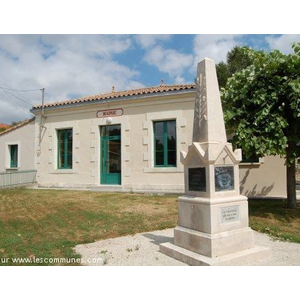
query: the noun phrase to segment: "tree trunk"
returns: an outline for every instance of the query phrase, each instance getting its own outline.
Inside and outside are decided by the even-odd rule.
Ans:
[[[297,209],[296,189],[296,164],[295,162],[292,164],[287,163],[286,169],[287,181],[287,202],[288,208],[295,209]]]

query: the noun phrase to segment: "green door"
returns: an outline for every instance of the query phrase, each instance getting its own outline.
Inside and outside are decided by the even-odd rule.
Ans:
[[[101,184],[110,184],[121,185],[121,144],[120,125],[112,125],[110,126],[105,126],[101,127]]]

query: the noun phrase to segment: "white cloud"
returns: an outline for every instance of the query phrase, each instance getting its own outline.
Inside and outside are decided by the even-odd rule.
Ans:
[[[113,84],[119,90],[135,88],[143,86],[137,80],[139,72],[117,62],[112,58],[116,54],[122,53],[131,48],[131,38],[127,36],[89,35],[47,35],[43,36],[33,35],[3,35],[0,39],[0,86],[6,87],[5,83],[11,87],[18,89],[46,88],[46,102],[61,101],[75,95],[90,95],[110,91]],[[31,116],[29,112],[30,106],[23,103],[9,96],[0,89],[0,122],[10,122],[14,120],[20,120]],[[41,92],[21,93],[17,95],[33,104],[41,103]]]
[[[181,76],[185,69],[191,65],[193,60],[192,55],[184,54],[177,51],[173,49],[165,49],[160,46],[155,46],[155,47],[146,52],[144,59],[149,65],[153,65],[157,67],[159,71],[164,72],[169,74],[169,76],[174,77]]]
[[[153,46],[160,42],[168,41],[172,37],[171,35],[161,34],[144,34],[142,35],[135,35],[135,39],[138,44],[142,47],[144,48],[148,48]]]
[[[300,35],[298,34],[286,34],[288,35],[274,36],[270,36],[266,37],[266,40],[269,45],[270,48],[273,49],[277,49],[286,54],[294,52],[293,51],[291,45],[294,42],[299,42],[300,40]]]
[[[235,35],[225,34],[221,35],[217,34],[211,34],[207,35],[204,34],[195,36],[194,41],[193,47],[194,55],[194,66],[200,61],[206,57],[213,59],[217,63],[221,61],[225,61],[227,53],[235,46],[239,45],[237,38],[241,35]]]
[[[175,80],[175,84],[185,84],[186,82],[185,78],[180,75],[178,75],[176,76],[174,82]]]

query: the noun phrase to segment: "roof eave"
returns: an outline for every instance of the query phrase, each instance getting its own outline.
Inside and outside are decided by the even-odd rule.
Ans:
[[[140,95],[129,96],[117,97],[108,99],[92,100],[84,102],[74,103],[68,103],[60,105],[52,106],[48,107],[44,107],[44,110],[55,110],[63,108],[72,107],[76,107],[90,105],[102,103],[108,103],[122,101],[126,101],[140,99],[150,98],[156,96],[165,96],[177,94],[186,94],[195,92],[195,88],[191,89],[179,90],[172,91],[153,93],[146,94]],[[39,108],[32,108],[30,111],[31,113],[36,114],[36,112],[40,112],[42,108],[38,107]]]

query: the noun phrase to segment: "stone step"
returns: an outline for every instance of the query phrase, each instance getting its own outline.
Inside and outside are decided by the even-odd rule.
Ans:
[[[99,192],[121,192],[123,191],[123,187],[119,185],[100,185],[102,186],[92,187],[91,186],[90,191]]]

